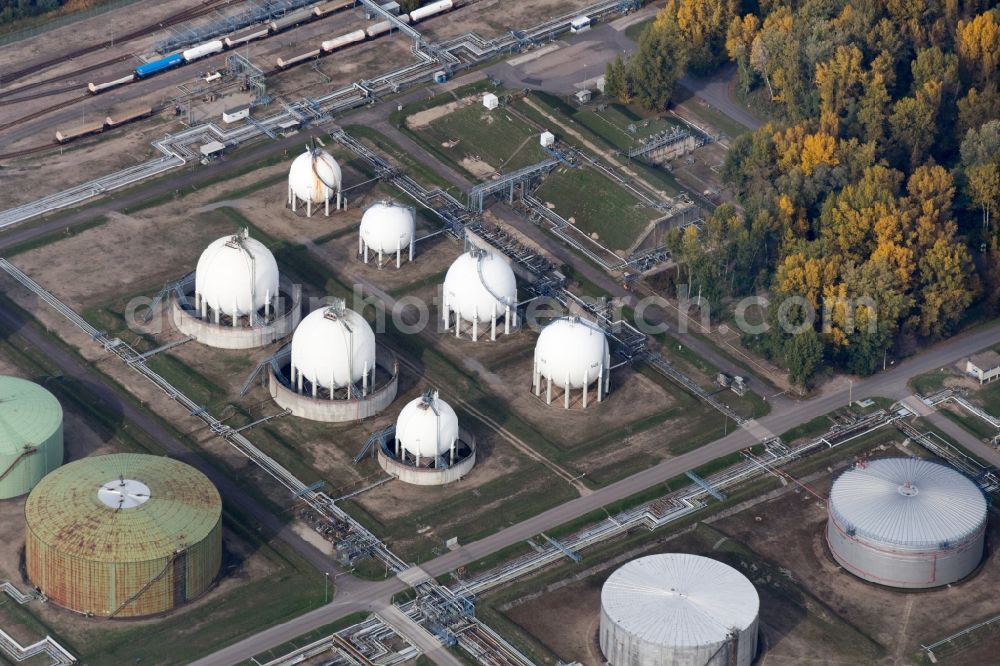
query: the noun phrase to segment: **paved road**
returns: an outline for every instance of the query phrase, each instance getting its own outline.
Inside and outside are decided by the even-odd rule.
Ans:
[[[737,69],[735,63],[722,68],[715,74],[708,78],[696,78],[689,75],[680,79],[679,84],[730,118],[751,129],[757,129],[763,125],[762,121],[753,115],[740,103],[733,99],[730,91],[737,74]]]
[[[742,429],[693,451],[666,461],[585,496],[575,499],[480,540],[421,564],[421,568],[435,577],[572,520],[611,503],[655,486],[717,458],[740,450],[757,442],[751,433]],[[911,394],[907,384],[909,378],[950,364],[954,361],[1000,340],[1000,321],[967,332],[931,347],[918,356],[902,361],[886,372],[854,382],[852,390],[842,389],[774,412],[759,420],[762,426],[777,433],[846,405],[851,394],[855,400],[876,396],[901,399]],[[382,599],[405,588],[406,584],[397,578],[339,594],[336,604],[317,609],[277,627],[235,644],[197,662],[196,666],[229,666],[302,633],[331,622],[351,611],[370,608],[373,600]]]
[[[937,410],[923,417],[928,421],[973,454],[995,466],[1000,468],[1000,453],[993,447],[987,444]]]

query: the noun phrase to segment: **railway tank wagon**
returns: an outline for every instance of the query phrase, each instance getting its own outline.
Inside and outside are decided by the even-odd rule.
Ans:
[[[929,461],[911,458],[886,458],[862,463],[843,473],[833,484],[828,505],[827,541],[834,559],[849,572],[865,580],[893,587],[917,589],[941,586],[963,579],[977,567],[983,556],[988,507],[984,495],[973,482],[952,468]]]
[[[170,458],[141,454],[112,454],[85,458],[68,464],[46,476],[31,492],[25,506],[26,532],[25,559],[28,579],[53,602],[72,611],[103,617],[138,617],[166,612],[203,594],[215,579],[220,569],[222,548],[221,497],[210,480],[194,468]]]

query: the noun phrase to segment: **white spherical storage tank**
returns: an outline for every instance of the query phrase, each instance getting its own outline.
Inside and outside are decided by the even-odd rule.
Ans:
[[[404,250],[408,253],[409,261],[413,261],[415,237],[415,214],[413,208],[389,202],[378,202],[369,207],[362,216],[359,232],[359,253],[367,265],[370,253],[377,255],[377,264],[380,269],[383,265],[383,255],[395,256],[396,268],[401,266],[401,256]]]
[[[300,393],[307,387],[315,398],[320,388],[327,389],[332,396],[334,390],[353,384],[362,383],[362,391],[366,394],[376,363],[376,347],[375,336],[368,322],[358,313],[339,304],[335,304],[312,312],[304,318],[294,332],[291,343],[291,371],[293,383]]]
[[[325,214],[329,215],[330,200],[336,197],[336,210],[342,208],[342,173],[339,164],[328,152],[318,149],[308,149],[291,163],[288,180],[288,202],[294,213],[300,200],[306,205],[307,216],[311,216],[313,205],[324,204]]]
[[[546,402],[551,404],[553,384],[562,389],[564,408],[570,407],[572,389],[582,389],[582,408],[588,407],[589,384],[597,381],[597,398],[599,402],[608,391],[609,383],[610,351],[606,336],[602,329],[592,322],[575,317],[564,317],[553,321],[543,328],[536,343],[534,355],[533,386],[536,397],[541,395],[543,381],[545,382]]]
[[[757,654],[759,597],[752,583],[737,570],[716,560],[700,556],[679,553],[647,556],[626,563],[609,577],[602,588],[599,643],[605,657],[612,666],[750,666]]]
[[[397,419],[392,436],[381,439],[377,449],[377,455],[380,466],[388,473],[406,483],[418,485],[443,485],[460,479],[469,473],[475,464],[476,448],[474,435],[460,428],[458,417],[452,407],[439,397],[437,390],[432,390],[411,401],[402,409]]]
[[[899,588],[927,588],[953,583],[970,574],[982,560],[988,509],[986,499],[975,483],[950,467],[917,458],[888,458],[865,462],[846,471],[833,484],[828,504],[827,540],[835,560],[848,571],[865,580]]]
[[[463,321],[471,323],[471,336],[473,340],[478,339],[480,325],[490,326],[490,340],[496,340],[496,323],[499,317],[504,317],[504,333],[509,334],[512,326],[516,326],[516,314],[517,294],[516,279],[510,265],[501,257],[491,252],[479,249],[474,249],[459,256],[447,270],[443,287],[443,322],[446,330],[451,326],[451,315],[455,314],[455,336],[460,337]]]
[[[238,325],[240,317],[250,316],[249,324],[254,324],[252,314],[264,309],[266,317],[273,302],[279,295],[279,271],[274,256],[261,242],[249,237],[245,229],[234,235],[220,238],[212,242],[202,253],[197,263],[195,277],[195,305],[204,320],[213,316],[216,324],[220,323],[220,315],[231,317],[233,326]]]
[[[424,395],[408,403],[397,418],[395,435],[399,454],[405,451],[418,460],[434,460],[437,456],[452,455],[459,436],[458,418],[453,408],[434,391]]]

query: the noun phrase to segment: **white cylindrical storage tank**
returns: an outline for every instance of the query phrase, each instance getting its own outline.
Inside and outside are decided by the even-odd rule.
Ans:
[[[331,199],[336,198],[336,208],[341,209],[342,173],[339,164],[328,152],[318,149],[311,149],[298,156],[293,162],[289,171],[288,194],[288,202],[294,212],[300,201],[306,205],[307,215],[311,216],[313,205],[324,204],[326,214],[329,214],[329,203]]]
[[[828,505],[827,541],[835,560],[848,571],[868,581],[901,588],[927,588],[953,583],[970,574],[982,560],[987,517],[987,504],[983,494],[974,482],[953,469],[944,465],[917,458],[887,458],[859,464],[841,475],[833,484]]]
[[[368,322],[358,313],[338,303],[312,312],[302,320],[293,335],[291,345],[291,362],[292,380],[299,391],[303,391],[303,382],[307,381],[314,394],[319,387],[332,390],[359,383],[367,384],[366,378],[375,371],[376,351],[375,336]]]
[[[516,326],[516,313],[517,293],[515,274],[509,264],[496,254],[484,250],[474,249],[459,256],[447,270],[443,287],[443,317],[446,329],[450,326],[451,314],[455,315],[456,336],[460,335],[462,321],[472,324],[472,338],[477,340],[480,333],[489,327],[491,339],[495,339],[497,319],[504,318],[504,333],[509,333],[511,326]]]
[[[235,319],[268,308],[279,293],[279,271],[274,257],[267,247],[255,239],[249,237],[245,229],[234,235],[220,238],[212,242],[202,253],[196,266],[195,283],[196,308],[206,315],[210,312],[224,314]]]
[[[397,269],[400,265],[403,252],[412,261],[414,253],[415,233],[415,214],[412,208],[389,202],[378,202],[368,208],[362,218],[359,231],[359,253],[367,264],[369,260],[369,252],[377,256],[379,268],[386,256],[395,259]]]
[[[439,397],[437,390],[426,394],[408,403],[397,418],[395,434],[397,446],[418,460],[433,460],[438,456],[446,456],[452,452],[459,437],[459,428],[457,415],[451,406]]]
[[[757,651],[759,597],[752,583],[736,569],[713,559],[689,554],[660,554],[640,558],[623,565],[609,577],[602,588],[599,643],[605,657],[612,666],[750,666]]]
[[[564,406],[569,407],[570,390],[587,389],[592,382],[597,382],[597,399],[602,400],[607,391],[609,379],[610,357],[609,346],[604,331],[594,323],[575,317],[564,317],[553,321],[543,328],[536,343],[534,357],[533,385],[536,395],[541,395],[544,386],[547,402],[552,403],[552,385],[564,390]],[[583,406],[587,407],[588,391],[582,390]]]

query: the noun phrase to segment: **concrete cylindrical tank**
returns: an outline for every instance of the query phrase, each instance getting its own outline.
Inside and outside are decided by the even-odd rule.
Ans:
[[[31,492],[24,507],[27,526],[25,555],[28,577],[51,601],[75,611],[99,616],[132,617],[166,612],[203,593],[217,576],[221,562],[221,498],[213,483],[198,470],[170,458],[140,454],[113,454],[86,458],[68,464],[47,475]]]
[[[868,581],[901,588],[929,588],[958,581],[973,571],[982,559],[987,517],[987,502],[976,484],[950,467],[918,458],[886,458],[857,465],[839,476],[831,490],[828,508],[827,540],[834,558],[848,571]]]
[[[63,411],[57,399],[43,387],[31,381],[11,376],[0,376],[0,499],[6,499],[22,495],[30,491],[45,475],[62,465],[64,449],[63,434]]]
[[[599,642],[605,657],[612,666],[750,666],[757,651],[759,597],[752,583],[738,571],[716,560],[689,554],[660,554],[640,558],[623,565],[609,577],[602,588]]]

